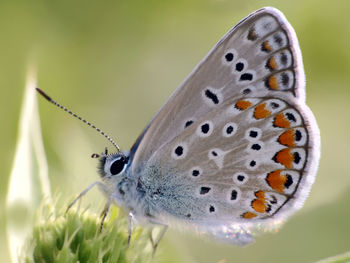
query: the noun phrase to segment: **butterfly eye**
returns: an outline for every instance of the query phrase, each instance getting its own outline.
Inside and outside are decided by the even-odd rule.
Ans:
[[[127,159],[124,157],[122,157],[118,159],[113,162],[110,167],[110,171],[111,175],[116,175],[120,173],[124,168],[126,163],[127,163]]]

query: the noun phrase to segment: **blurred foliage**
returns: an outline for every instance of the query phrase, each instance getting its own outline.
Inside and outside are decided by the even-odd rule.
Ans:
[[[266,234],[258,238],[256,243],[246,248],[240,248],[218,244],[171,230],[161,244],[168,258],[180,254],[184,262],[217,262],[224,259],[229,262],[311,262],[350,250],[349,208],[350,196],[350,180],[348,162],[350,115],[349,98],[350,68],[350,18],[348,14],[350,2],[346,0],[327,1],[323,0],[270,1],[256,0],[193,0],[163,1],[159,0],[99,1],[1,0],[0,5],[0,85],[1,89],[0,106],[2,126],[0,140],[1,177],[0,192],[1,204],[4,203],[16,140],[20,107],[28,61],[37,62],[39,86],[58,101],[90,120],[113,136],[124,149],[128,149],[151,118],[185,77],[227,30],[250,12],[267,5],[276,7],[284,13],[297,32],[303,55],[307,80],[307,100],[316,117],[321,130],[322,144],[322,154],[319,172],[315,184],[303,209],[289,220],[277,234]],[[103,151],[108,142],[91,130],[44,102],[40,101],[43,135],[48,157],[53,192],[59,192],[65,197],[72,196],[97,179],[95,161],[90,159],[91,153]],[[5,230],[4,205],[0,206],[0,227],[1,239],[0,253],[4,262],[8,259]],[[102,204],[104,199],[100,193],[94,190],[84,201],[94,209]]]
[[[317,263],[346,263],[350,262],[350,252],[347,252],[336,256],[330,257],[323,260],[317,261]]]

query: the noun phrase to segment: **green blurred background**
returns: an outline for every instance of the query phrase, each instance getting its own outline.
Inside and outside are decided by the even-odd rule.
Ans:
[[[349,169],[350,89],[350,18],[349,14],[350,2],[346,0],[247,1],[209,0],[145,1],[135,0],[113,1],[74,1],[70,0],[52,1],[45,0],[17,1],[1,0],[0,5],[0,71],[1,147],[0,222],[1,244],[0,248],[1,262],[6,262],[10,259],[7,250],[5,230],[6,223],[4,202],[15,148],[19,117],[28,60],[37,64],[39,86],[58,101],[90,120],[115,138],[123,149],[128,149],[152,117],[175,89],[216,42],[236,23],[251,12],[264,6],[274,6],[281,10],[296,30],[302,50],[307,80],[307,101],[315,115],[321,131],[322,143],[322,154],[319,172],[311,193],[303,209],[290,219],[277,234],[266,234],[258,237],[256,243],[246,248],[240,248],[219,244],[188,234],[170,231],[161,245],[164,257],[169,259],[176,255],[172,262],[224,262],[310,262],[350,250],[350,175]],[[67,200],[98,178],[96,171],[96,161],[90,158],[91,153],[102,151],[109,143],[90,129],[40,99],[40,111],[45,147],[49,164],[52,191]],[[97,210],[103,202],[103,197],[96,189],[83,201]]]

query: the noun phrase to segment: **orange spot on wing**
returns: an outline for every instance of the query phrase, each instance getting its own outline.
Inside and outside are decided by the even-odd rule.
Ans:
[[[286,119],[283,113],[278,113],[280,114],[277,114],[274,120],[273,126],[274,125],[276,127],[285,128],[289,128],[290,126],[290,121]]]
[[[268,206],[266,204],[265,192],[260,190],[260,191],[255,192],[255,197],[256,195],[257,199],[254,199],[251,203],[252,208],[257,212],[262,213],[263,213],[267,212],[268,208]]]
[[[260,191],[255,192],[255,195],[258,199],[265,200],[265,192],[260,190]]]
[[[246,219],[251,219],[257,216],[257,214],[251,212],[247,212],[243,214],[242,217]]]
[[[273,49],[272,48],[269,43],[268,41],[264,41],[262,44],[262,48],[264,52],[265,51],[269,52]]]
[[[277,77],[273,75],[271,76],[267,79],[267,83],[269,88],[274,90],[278,90],[279,89]]]
[[[248,39],[252,41],[257,39],[258,36],[257,35],[255,31],[255,28],[251,28],[249,31],[248,35]]]
[[[257,212],[261,213],[265,213],[267,208],[264,201],[263,201],[259,199],[256,199],[252,201],[251,205],[253,209]]]
[[[279,163],[283,165],[288,168],[292,168],[292,164],[294,160],[294,156],[289,148],[285,148],[277,153],[272,159]]]
[[[235,105],[236,108],[240,110],[244,110],[250,107],[253,104],[249,101],[245,100],[242,100],[238,101]]]
[[[295,145],[295,134],[294,130],[291,129],[281,134],[278,139],[278,142],[285,146],[294,147]]]
[[[267,117],[271,115],[271,112],[264,107],[266,107],[266,103],[261,103],[263,104],[259,104],[255,109],[254,113],[254,117],[257,119],[261,119]]]
[[[267,175],[266,180],[269,186],[275,190],[279,192],[283,192],[284,190],[284,186],[287,180],[287,178],[285,175],[281,175],[281,170],[277,170],[272,172],[271,172]]]
[[[267,67],[271,70],[275,70],[277,69],[277,65],[276,61],[274,57],[271,57],[268,61],[267,63]]]

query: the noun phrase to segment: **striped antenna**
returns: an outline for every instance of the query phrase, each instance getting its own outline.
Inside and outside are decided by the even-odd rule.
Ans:
[[[95,125],[91,123],[79,116],[74,113],[65,107],[61,105],[49,97],[45,92],[38,88],[36,88],[36,89],[40,95],[41,95],[47,100],[51,103],[68,113],[74,117],[80,120],[97,131],[102,135],[109,141],[113,144],[114,147],[116,147],[118,152],[120,152],[120,148],[119,147],[109,135],[108,135],[100,129],[95,126]]]

